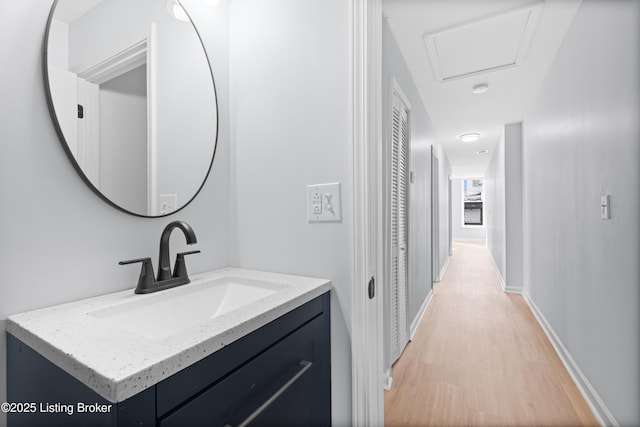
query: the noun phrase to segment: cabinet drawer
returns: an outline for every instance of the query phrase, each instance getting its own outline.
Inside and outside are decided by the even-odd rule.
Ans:
[[[328,301],[328,293],[324,296],[316,298],[273,321],[204,359],[163,381],[157,385],[157,416],[161,417],[170,412],[183,403],[201,392],[227,375],[273,344],[316,317],[322,315],[328,316],[329,312]]]
[[[323,319],[316,318],[278,342],[188,402],[159,421],[161,427],[182,426],[237,426],[250,419],[249,425],[314,425],[319,424],[313,419],[320,419],[325,385],[326,374],[321,352]]]

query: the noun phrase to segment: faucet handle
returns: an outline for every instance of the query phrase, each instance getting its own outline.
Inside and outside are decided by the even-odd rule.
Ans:
[[[148,258],[143,258],[120,261],[118,265],[124,265],[136,263],[141,262],[142,266],[137,286],[134,292],[137,294],[149,293],[151,288],[156,284],[151,258],[147,257]]]
[[[177,254],[174,270],[172,277],[176,278],[177,277],[187,278],[189,280],[184,256],[199,253],[202,251],[198,250],[194,250],[192,251],[182,252]],[[190,283],[188,281],[185,283]]]

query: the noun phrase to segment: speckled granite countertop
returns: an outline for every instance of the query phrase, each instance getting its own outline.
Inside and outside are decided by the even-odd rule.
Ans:
[[[332,286],[329,280],[230,268],[194,275],[189,284],[151,294],[137,295],[128,290],[14,315],[7,319],[6,330],[71,375],[111,402],[120,402],[159,382],[299,306],[328,291]],[[257,281],[272,285],[276,292],[259,300],[192,326],[166,337],[150,338],[113,325],[109,321],[96,316],[95,312],[123,311],[130,305],[144,306],[203,289],[213,281],[227,277]]]

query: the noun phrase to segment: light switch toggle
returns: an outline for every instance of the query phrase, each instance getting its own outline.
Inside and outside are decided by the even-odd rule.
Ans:
[[[325,206],[326,210],[335,215],[335,212],[332,203],[331,203],[333,196],[331,193],[328,193],[324,195],[326,202]]]
[[[601,219],[606,220],[610,219],[610,212],[609,207],[610,203],[610,197],[608,194],[606,195],[601,196],[601,201],[600,205],[601,211]]]

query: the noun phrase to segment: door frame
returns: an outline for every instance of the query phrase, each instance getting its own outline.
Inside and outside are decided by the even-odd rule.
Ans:
[[[146,187],[147,195],[146,206],[148,215],[153,216],[158,214],[157,185],[157,154],[158,150],[157,131],[157,111],[156,107],[157,91],[157,66],[156,62],[157,54],[157,26],[156,22],[151,22],[145,36],[141,38],[132,39],[122,45],[121,49],[93,64],[82,64],[72,70],[79,78],[88,82],[98,85],[146,63],[147,127],[147,183]],[[98,180],[91,181],[95,187],[99,189]],[[99,159],[91,159],[95,163],[99,163]]]
[[[440,197],[439,192],[439,159],[432,144],[431,149],[431,226],[431,251],[432,279],[431,288],[433,291],[433,283],[440,281],[440,256],[439,252],[440,240],[440,228],[439,230],[440,216],[439,201]]]
[[[349,5],[350,22],[351,92],[353,151],[353,196],[354,258],[351,343],[352,365],[352,425],[384,425],[383,370],[383,306],[382,291],[385,280],[380,274],[383,270],[382,196],[383,182],[381,113],[382,97],[381,89],[382,55],[382,0],[350,0]],[[372,300],[368,296],[368,285],[372,276],[377,282],[374,287],[376,295]]]
[[[412,107],[408,98],[402,89],[396,78],[392,76],[390,82],[389,101],[389,108],[381,118],[381,120],[390,120],[393,116],[395,99],[396,95],[407,110],[407,134],[408,138],[406,150],[405,177],[404,184],[399,184],[405,186],[405,227],[406,231],[405,242],[406,270],[403,311],[405,328],[399,332],[403,342],[401,354],[409,341],[411,336],[408,318],[408,305],[409,297],[411,257],[409,255],[411,232],[411,215],[410,211],[411,201],[411,135]],[[388,173],[380,173],[385,183],[384,192],[382,199],[384,214],[381,218],[380,232],[383,233],[384,247],[379,249],[383,252],[385,260],[379,271],[381,285],[385,283],[383,305],[390,319],[391,310],[392,272],[393,266],[392,229],[391,224],[393,189],[390,183],[392,178],[393,126],[389,124],[389,130],[386,136],[388,140],[387,144],[383,144],[382,169]],[[386,389],[389,389],[392,382],[391,367],[397,359],[391,350],[391,342],[383,342],[384,349],[388,357],[388,365],[384,367]],[[385,324],[383,319],[384,328],[390,328],[389,324]],[[387,336],[391,337],[391,328]],[[399,316],[399,322],[403,316]],[[398,226],[400,220],[398,216]]]

